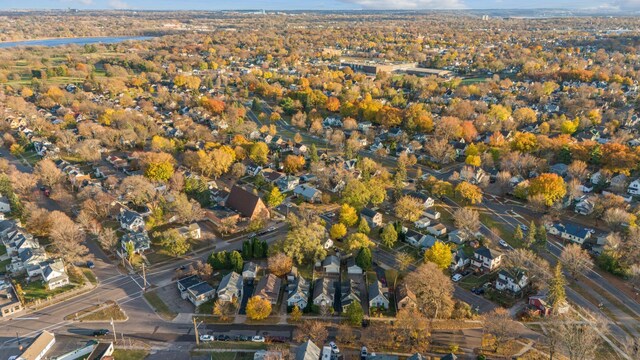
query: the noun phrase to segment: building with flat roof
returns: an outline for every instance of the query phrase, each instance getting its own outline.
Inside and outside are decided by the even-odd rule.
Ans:
[[[44,330],[24,351],[16,360],[39,360],[44,359],[46,354],[51,348],[55,343],[55,335],[52,333]]]
[[[0,283],[0,317],[8,317],[22,311],[23,307],[14,289],[12,284],[7,280]]]

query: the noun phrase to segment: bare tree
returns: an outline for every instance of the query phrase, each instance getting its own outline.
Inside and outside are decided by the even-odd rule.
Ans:
[[[56,166],[52,160],[48,159],[44,159],[37,163],[34,168],[34,174],[39,180],[41,184],[45,186],[52,187],[59,183],[62,179],[63,174]]]
[[[294,331],[293,336],[294,340],[298,342],[303,342],[307,340],[310,340],[317,344],[324,344],[328,336],[328,331],[327,324],[323,322],[319,321],[303,321]]]
[[[446,139],[440,138],[440,139],[432,141],[426,149],[427,153],[438,163],[447,164],[454,160],[456,155],[455,149],[449,143]]]
[[[570,360],[593,359],[598,348],[602,341],[600,333],[605,333],[605,329],[604,322],[598,319],[593,322],[588,322],[581,319],[559,318],[557,320],[547,323],[546,326],[550,336],[556,337],[559,341],[560,346],[564,349]]]
[[[283,253],[280,252],[268,257],[268,268],[270,272],[277,276],[283,276],[290,272],[292,268],[293,263],[290,257]]]
[[[502,195],[506,194],[510,188],[510,182],[512,177],[510,172],[508,171],[501,171],[497,174],[496,183],[497,185],[499,190]]]
[[[479,231],[481,224],[479,217],[479,213],[475,210],[471,208],[467,207],[463,207],[456,210],[453,216],[454,218],[456,228],[463,232],[467,237],[472,237]]]
[[[575,160],[567,167],[567,171],[569,175],[573,178],[578,180],[581,181],[585,180],[588,174],[587,164],[583,161],[579,160]]]
[[[184,193],[178,193],[174,195],[174,200],[171,204],[171,210],[174,215],[177,216],[179,222],[184,223],[192,223],[201,220],[204,216],[204,211],[201,207],[199,203],[193,199],[189,200]]]
[[[406,279],[407,286],[416,296],[418,307],[424,314],[432,318],[448,318],[453,308],[453,302],[452,298],[453,290],[453,285],[450,279],[433,263],[427,262],[408,275]]]
[[[98,241],[102,248],[108,251],[113,252],[116,247],[118,242],[118,238],[115,230],[107,227],[102,229],[98,236]]]
[[[572,243],[566,246],[561,253],[560,260],[564,268],[567,269],[575,280],[579,274],[592,267],[593,263],[587,251],[582,249],[580,245]]]
[[[548,281],[551,277],[551,269],[549,263],[545,260],[539,257],[529,249],[516,249],[508,253],[505,257],[504,265],[507,267],[523,269],[527,271],[527,275],[533,287],[538,288],[542,288]]]
[[[494,338],[494,351],[497,352],[500,346],[504,344],[509,340],[513,339],[517,333],[517,322],[512,320],[508,310],[503,308],[497,308],[485,316],[484,321],[484,328],[485,332]]]
[[[87,256],[89,252],[87,248],[82,244],[85,239],[85,234],[81,227],[72,220],[65,214],[59,211],[53,211],[50,215],[52,223],[56,225],[51,228],[50,236],[54,245],[57,249],[57,253],[67,262],[71,262],[81,260]]]
[[[119,189],[124,198],[132,202],[137,205],[142,205],[150,201],[155,194],[155,188],[144,176],[138,175],[133,175],[125,178],[122,182]]]

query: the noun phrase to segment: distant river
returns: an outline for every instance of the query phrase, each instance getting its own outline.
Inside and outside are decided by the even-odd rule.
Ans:
[[[81,45],[101,43],[106,44],[118,43],[130,40],[148,40],[154,38],[149,36],[139,36],[135,37],[131,36],[129,37],[91,37],[69,38],[59,38],[51,39],[33,40],[10,42],[0,42],[0,48],[26,47],[33,46],[45,46],[49,47],[74,44],[75,45]]]

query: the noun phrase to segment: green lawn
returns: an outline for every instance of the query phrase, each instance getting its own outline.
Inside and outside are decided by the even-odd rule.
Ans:
[[[498,221],[489,214],[484,213],[480,213],[480,218],[481,222],[498,235],[513,247],[516,248],[520,248],[524,246],[523,240],[518,240],[513,238],[514,229],[501,222]]]
[[[68,285],[51,290],[48,290],[45,285],[42,281],[33,281],[27,285],[22,283],[22,288],[24,293],[24,297],[26,302],[32,302],[36,300],[42,300],[52,296],[60,294],[67,291],[71,290],[76,286],[72,285]]]
[[[127,319],[127,317],[123,310],[116,303],[107,307],[105,307],[95,312],[89,314],[80,318],[81,321],[110,321],[111,319],[116,320],[123,321]]]
[[[148,351],[144,350],[131,350],[115,349],[113,354],[113,358],[115,359],[122,360],[141,360],[145,359],[148,355]]]
[[[90,280],[88,281],[94,285],[97,285],[97,279],[93,272],[89,269],[87,268],[83,268],[82,271],[87,279]]]
[[[200,343],[199,348],[206,349],[238,349],[257,350],[266,349],[267,347],[266,343],[247,342],[223,341],[214,341],[216,342]]]
[[[174,319],[177,314],[170,310],[169,308],[158,295],[154,292],[148,292],[144,294],[145,298],[158,313],[158,314],[167,319]]]
[[[215,303],[214,299],[212,299],[199,306],[197,308],[196,312],[200,314],[212,314],[213,312],[214,303]]]
[[[0,244],[0,256],[5,255],[7,252],[6,247],[2,244]]]
[[[11,259],[6,259],[8,260],[1,261],[0,264],[0,274],[2,274],[6,273],[6,267],[11,264]]]
[[[477,276],[472,274],[467,276],[459,281],[458,284],[462,287],[469,290],[475,287],[478,287],[489,281],[491,281],[492,278],[491,274],[485,274],[481,276]]]

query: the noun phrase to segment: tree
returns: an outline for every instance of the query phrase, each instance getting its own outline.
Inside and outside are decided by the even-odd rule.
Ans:
[[[529,195],[532,196],[540,194],[544,196],[545,203],[547,206],[551,206],[565,196],[566,192],[565,182],[559,175],[552,173],[543,173],[529,182]]]
[[[271,313],[272,309],[270,301],[259,296],[252,296],[248,301],[246,307],[246,314],[249,319],[256,320],[262,320],[267,318]]]
[[[352,326],[360,326],[364,318],[364,312],[361,303],[358,301],[354,301],[346,307],[345,314],[346,319],[348,323]]]
[[[222,321],[225,321],[232,317],[236,312],[237,306],[237,301],[235,298],[231,301],[220,301],[218,298],[214,304],[213,311],[213,315],[219,316]]]
[[[331,228],[329,233],[331,238],[336,239],[340,239],[344,237],[347,233],[347,229],[345,225],[341,223],[335,223],[337,224],[333,224]]]
[[[549,285],[548,300],[553,309],[553,313],[558,314],[558,309],[566,303],[566,294],[565,289],[566,281],[562,272],[562,267],[560,263],[558,263],[555,268],[553,277],[551,279]]]
[[[567,269],[574,279],[577,279],[578,275],[585,271],[593,266],[593,263],[587,251],[583,249],[579,244],[572,243],[564,247],[560,257],[560,261],[565,269]]]
[[[398,271],[399,270],[403,272],[408,269],[408,268],[415,260],[411,254],[404,252],[400,252],[396,257],[396,263],[398,267]]]
[[[290,214],[289,219],[290,227],[286,237],[281,244],[283,252],[294,260],[300,265],[306,259],[309,261],[315,261],[323,258],[327,255],[323,245],[326,238],[326,230],[317,217],[302,219]]]
[[[361,216],[360,219],[358,226],[358,232],[368,235],[370,232],[370,228],[368,222],[365,218]]]
[[[539,289],[545,287],[551,277],[551,270],[548,262],[538,256],[530,250],[521,248],[517,248],[505,255],[503,262],[504,267],[514,269],[525,270],[530,282],[534,288]]]
[[[395,244],[398,238],[398,233],[397,233],[395,228],[392,223],[388,223],[383,229],[380,235],[381,240],[383,245],[389,248],[392,248]]]
[[[535,232],[535,239],[538,244],[542,245],[546,245],[547,239],[547,232],[546,227],[542,225],[536,228],[538,229]],[[533,233],[533,230],[529,230],[532,231]]]
[[[346,203],[341,206],[340,210],[339,221],[346,226],[351,227],[349,226],[353,226],[357,223],[358,219],[358,215],[357,212],[355,208]]]
[[[57,167],[53,161],[49,159],[43,159],[36,164],[34,168],[34,174],[39,180],[42,185],[49,187],[53,187],[59,183],[62,179],[63,174]]]
[[[483,195],[482,194],[482,190],[477,186],[469,183],[465,181],[463,181],[457,185],[455,189],[455,193],[463,199],[467,201],[472,204],[474,204],[482,202]]]
[[[295,173],[301,170],[305,164],[305,160],[303,156],[297,155],[287,155],[283,163],[283,168],[285,172],[291,174],[291,173]]]
[[[448,268],[451,264],[452,260],[452,254],[450,246],[440,241],[436,241],[433,246],[425,251],[424,256],[424,261],[434,263],[439,269],[444,270]]]
[[[393,336],[395,342],[412,352],[417,352],[422,353],[427,351],[431,335],[429,320],[425,318],[423,314],[419,313],[415,308],[405,308],[398,311],[396,318],[390,332]]]
[[[593,359],[597,358],[595,355],[602,342],[601,334],[607,332],[605,323],[600,318],[592,322],[572,321],[565,319],[557,319],[546,323],[545,326],[550,336],[556,337],[561,347],[570,360]]]
[[[283,202],[286,197],[285,195],[281,193],[281,192],[277,186],[273,186],[270,192],[265,195],[265,201],[267,205],[268,206],[272,208],[279,206]]]
[[[287,274],[291,271],[293,264],[292,259],[284,253],[280,252],[268,257],[267,265],[269,272],[279,277],[281,277]]]
[[[467,207],[463,207],[456,210],[453,215],[454,219],[454,223],[457,229],[464,233],[468,237],[476,236],[475,235],[479,231],[481,224],[479,217],[479,213],[475,210],[471,208]]]
[[[524,235],[520,226],[516,226],[515,230],[513,234],[513,238],[518,241],[522,241],[524,239]]]
[[[237,273],[242,273],[243,267],[243,262],[244,262],[241,254],[237,251],[231,251],[233,252],[229,253],[228,259],[231,269]]]
[[[497,308],[485,316],[484,323],[484,331],[493,337],[494,343],[494,351],[497,352],[500,346],[504,344],[509,340],[515,338],[517,331],[517,322],[512,320],[508,310],[503,308]]]
[[[176,229],[171,229],[157,235],[160,240],[160,244],[169,255],[176,257],[182,256],[190,249],[190,245],[186,238],[179,233]]]
[[[397,217],[405,221],[414,222],[418,220],[422,215],[423,205],[420,200],[414,197],[407,195],[405,195],[398,200],[395,205],[395,213]]]
[[[516,132],[513,139],[511,143],[511,148],[516,151],[522,152],[523,153],[527,153],[533,151],[537,146],[537,140],[536,136],[532,133],[524,132]]]
[[[365,247],[361,248],[356,257],[356,264],[361,268],[367,272],[370,268],[371,270],[372,262],[372,255],[371,251],[369,247]]]
[[[310,321],[304,321],[299,324],[294,331],[293,336],[294,341],[299,342],[303,342],[309,340],[317,344],[324,344],[328,337],[328,328],[327,324],[316,320]]]
[[[118,238],[116,232],[111,228],[106,227],[101,230],[98,236],[98,241],[102,248],[110,252],[115,251],[118,242]]]
[[[59,211],[53,211],[50,215],[51,222],[55,224],[51,229],[50,234],[50,238],[57,250],[58,255],[62,257],[68,264],[76,261],[83,260],[89,253],[88,248],[82,244],[85,239],[85,231],[65,214]]]
[[[143,205],[149,202],[155,194],[155,188],[145,177],[138,175],[134,175],[132,176],[128,176],[122,180],[119,189],[119,193],[123,196],[125,200],[130,201],[136,205]]]
[[[135,246],[133,242],[130,241],[125,243],[125,249],[127,257],[127,259],[130,265],[132,264],[135,254]]]
[[[434,263],[428,262],[419,267],[414,271],[407,275],[406,282],[407,286],[416,296],[418,307],[423,313],[431,318],[448,318],[453,308],[453,302],[452,298],[453,290],[453,284],[449,278]]]
[[[179,193],[174,195],[174,201],[170,204],[172,214],[177,217],[177,221],[181,223],[193,223],[200,220],[204,217],[204,211],[196,200],[192,199],[190,201],[184,193]]]
[[[482,162],[481,161],[481,157],[477,155],[468,155],[465,160],[465,163],[468,165],[475,167],[480,167]]]
[[[299,322],[302,318],[303,313],[302,312],[300,308],[296,305],[294,305],[291,312],[289,317],[291,321],[295,322]]]
[[[348,250],[353,251],[365,247],[370,247],[374,245],[367,235],[360,233],[353,233],[346,238],[345,244]]]
[[[166,182],[173,176],[175,159],[169,153],[146,153],[140,158],[144,169],[144,175],[151,180]]]

